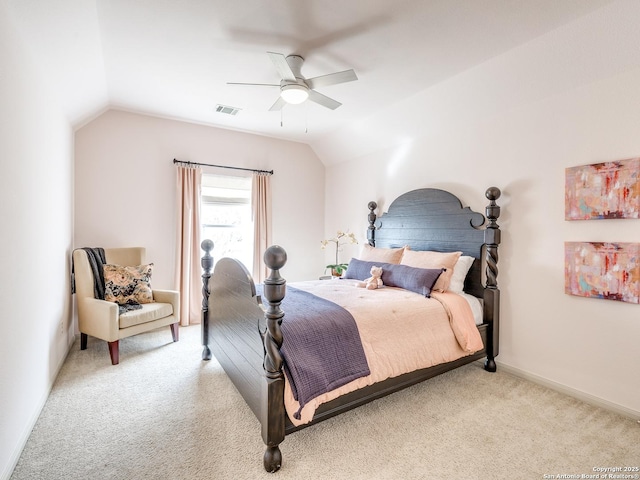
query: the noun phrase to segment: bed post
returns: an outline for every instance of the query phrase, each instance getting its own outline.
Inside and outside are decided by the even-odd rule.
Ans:
[[[280,276],[279,270],[285,265],[287,258],[285,250],[279,246],[270,246],[264,254],[264,261],[270,272],[268,277],[264,280],[263,295],[267,307],[265,312],[266,328],[263,337],[265,357],[263,365],[266,377],[265,398],[261,399],[262,415],[262,434],[263,440],[267,447],[263,459],[265,471],[272,473],[281,468],[282,456],[279,446],[285,437],[284,381],[283,360],[280,351],[283,340],[282,332],[280,326],[285,313],[279,308],[286,292],[286,280]]]
[[[498,270],[497,266],[498,260],[498,245],[500,244],[501,234],[497,221],[500,214],[500,207],[496,204],[496,200],[501,196],[501,191],[496,187],[489,187],[486,192],[486,198],[490,200],[490,204],[486,208],[485,212],[489,222],[485,230],[485,237],[484,241],[486,248],[486,286],[484,292],[484,314],[485,318],[491,319],[487,333],[487,347],[486,345],[487,356],[484,367],[486,371],[495,372],[496,368],[495,358],[499,352],[499,314],[500,292],[497,285],[497,280]]]
[[[368,203],[368,207],[370,211],[368,215],[368,220],[369,224],[367,232],[367,236],[368,242],[370,246],[375,247],[375,226],[374,224],[376,219],[376,215],[373,211],[377,208],[377,204],[374,200]]]
[[[207,361],[211,359],[212,354],[209,345],[209,320],[208,311],[210,291],[209,286],[209,280],[211,276],[211,271],[213,266],[214,260],[210,253],[214,247],[213,241],[207,239],[201,242],[201,248],[206,251],[204,255],[201,259],[201,265],[203,269],[202,280],[203,284],[202,289],[203,298],[202,303],[201,330],[202,342],[203,346],[202,359]]]

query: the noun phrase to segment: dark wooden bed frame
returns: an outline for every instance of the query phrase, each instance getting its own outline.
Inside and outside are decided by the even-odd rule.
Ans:
[[[213,242],[209,240],[202,241],[203,293],[202,326],[203,360],[210,360],[212,352],[262,425],[262,437],[265,443],[264,466],[269,473],[280,469],[282,457],[279,445],[288,434],[445,372],[485,357],[485,370],[496,372],[495,358],[499,352],[499,291],[497,284],[500,231],[497,221],[501,208],[495,203],[501,194],[499,188],[491,187],[485,193],[490,202],[485,211],[488,223],[484,229],[485,216],[464,207],[456,196],[439,189],[419,189],[403,194],[392,203],[387,212],[376,218],[377,203],[369,202],[368,229],[367,236],[369,244],[376,247],[391,248],[409,245],[412,250],[428,250],[444,252],[460,251],[476,259],[465,280],[465,291],[483,300],[483,323],[478,326],[485,348],[473,355],[392,378],[342,396],[320,406],[311,423],[295,427],[285,412],[283,360],[279,350],[283,340],[280,326],[285,314],[279,307],[286,293],[286,282],[279,272],[287,260],[286,252],[279,246],[271,246],[264,255],[264,260],[271,273],[264,282],[262,299],[256,295],[255,285],[247,269],[238,261],[228,258],[220,259],[212,276],[213,258],[211,254]],[[484,286],[482,280],[483,265],[486,279]]]

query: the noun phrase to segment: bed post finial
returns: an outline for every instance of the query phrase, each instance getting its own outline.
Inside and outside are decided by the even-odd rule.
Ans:
[[[281,415],[268,415],[268,419],[262,422],[262,434],[263,440],[267,447],[263,459],[264,467],[267,472],[275,472],[281,467],[282,457],[279,445],[284,439],[285,435],[284,408],[284,383],[283,360],[280,350],[283,341],[282,332],[280,326],[285,313],[279,308],[286,292],[286,280],[281,277],[279,270],[286,264],[287,254],[282,247],[275,245],[268,248],[264,255],[264,262],[270,271],[268,277],[264,280],[263,295],[267,307],[265,312],[266,328],[263,337],[265,357],[263,366],[267,380],[266,385],[267,405],[273,408],[277,405],[283,410]]]
[[[487,333],[487,346],[486,344],[487,357],[485,363],[485,369],[491,372],[495,372],[497,368],[495,358],[499,352],[499,314],[500,292],[497,285],[498,267],[498,246],[501,240],[501,234],[497,220],[500,215],[500,207],[496,204],[496,200],[501,196],[501,191],[496,187],[489,187],[486,192],[486,198],[490,200],[489,204],[486,208],[485,212],[489,222],[485,230],[486,262],[486,285],[484,297],[484,306],[485,318],[491,319],[490,326]]]
[[[376,215],[373,211],[377,208],[377,204],[375,201],[371,201],[367,204],[370,211],[368,215],[368,220],[369,224],[367,232],[367,239],[370,246],[375,247],[375,227]]]
[[[214,260],[210,253],[214,247],[214,243],[211,239],[206,239],[201,242],[201,247],[205,252],[204,256],[201,259],[201,265],[203,269],[202,280],[203,284],[202,289],[203,298],[202,303],[201,334],[203,347],[202,360],[211,360],[211,351],[209,347],[209,332],[208,311],[210,291],[209,284],[209,280],[211,276],[211,271],[213,266]]]

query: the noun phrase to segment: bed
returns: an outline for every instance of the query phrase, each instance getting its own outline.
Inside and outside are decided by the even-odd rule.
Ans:
[[[238,261],[228,258],[219,259],[213,272],[213,241],[202,241],[203,293],[202,324],[203,360],[210,360],[214,355],[260,422],[266,448],[263,460],[267,472],[276,472],[282,465],[282,455],[279,445],[287,435],[384,396],[474,361],[484,358],[484,369],[490,372],[496,372],[495,358],[499,352],[499,308],[500,294],[497,284],[498,247],[501,233],[497,222],[501,208],[495,203],[501,194],[498,188],[490,187],[485,194],[489,201],[484,215],[464,206],[454,194],[439,189],[427,188],[410,191],[400,196],[390,204],[387,212],[377,215],[377,202],[369,202],[367,240],[369,246],[382,251],[406,248],[414,252],[460,252],[464,256],[472,258],[468,272],[464,278],[464,295],[477,299],[480,309],[473,327],[481,342],[478,346],[458,358],[405,372],[369,384],[365,382],[356,388],[348,388],[337,396],[329,394],[324,401],[314,405],[311,414],[304,421],[291,417],[290,373],[283,355],[283,325],[292,331],[287,321],[286,303],[300,292],[292,286],[310,287],[304,282],[287,286],[280,273],[287,260],[286,252],[279,246],[271,246],[263,256],[270,273],[262,285],[256,286],[246,268]],[[339,290],[342,280],[326,280],[311,286],[322,290]],[[392,287],[386,290],[403,290]]]

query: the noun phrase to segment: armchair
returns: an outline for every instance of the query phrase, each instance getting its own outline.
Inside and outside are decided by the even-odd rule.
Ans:
[[[145,303],[138,309],[120,313],[118,303],[97,299],[94,294],[94,279],[90,262],[86,250],[78,249],[73,252],[77,306],[78,326],[81,336],[81,350],[86,350],[88,335],[107,341],[113,366],[119,363],[119,340],[134,335],[169,325],[174,342],[179,340],[179,332],[180,297],[177,291],[152,289],[153,303]],[[105,257],[107,264],[126,266],[136,266],[145,264],[146,249],[142,247],[122,248],[105,249]]]

